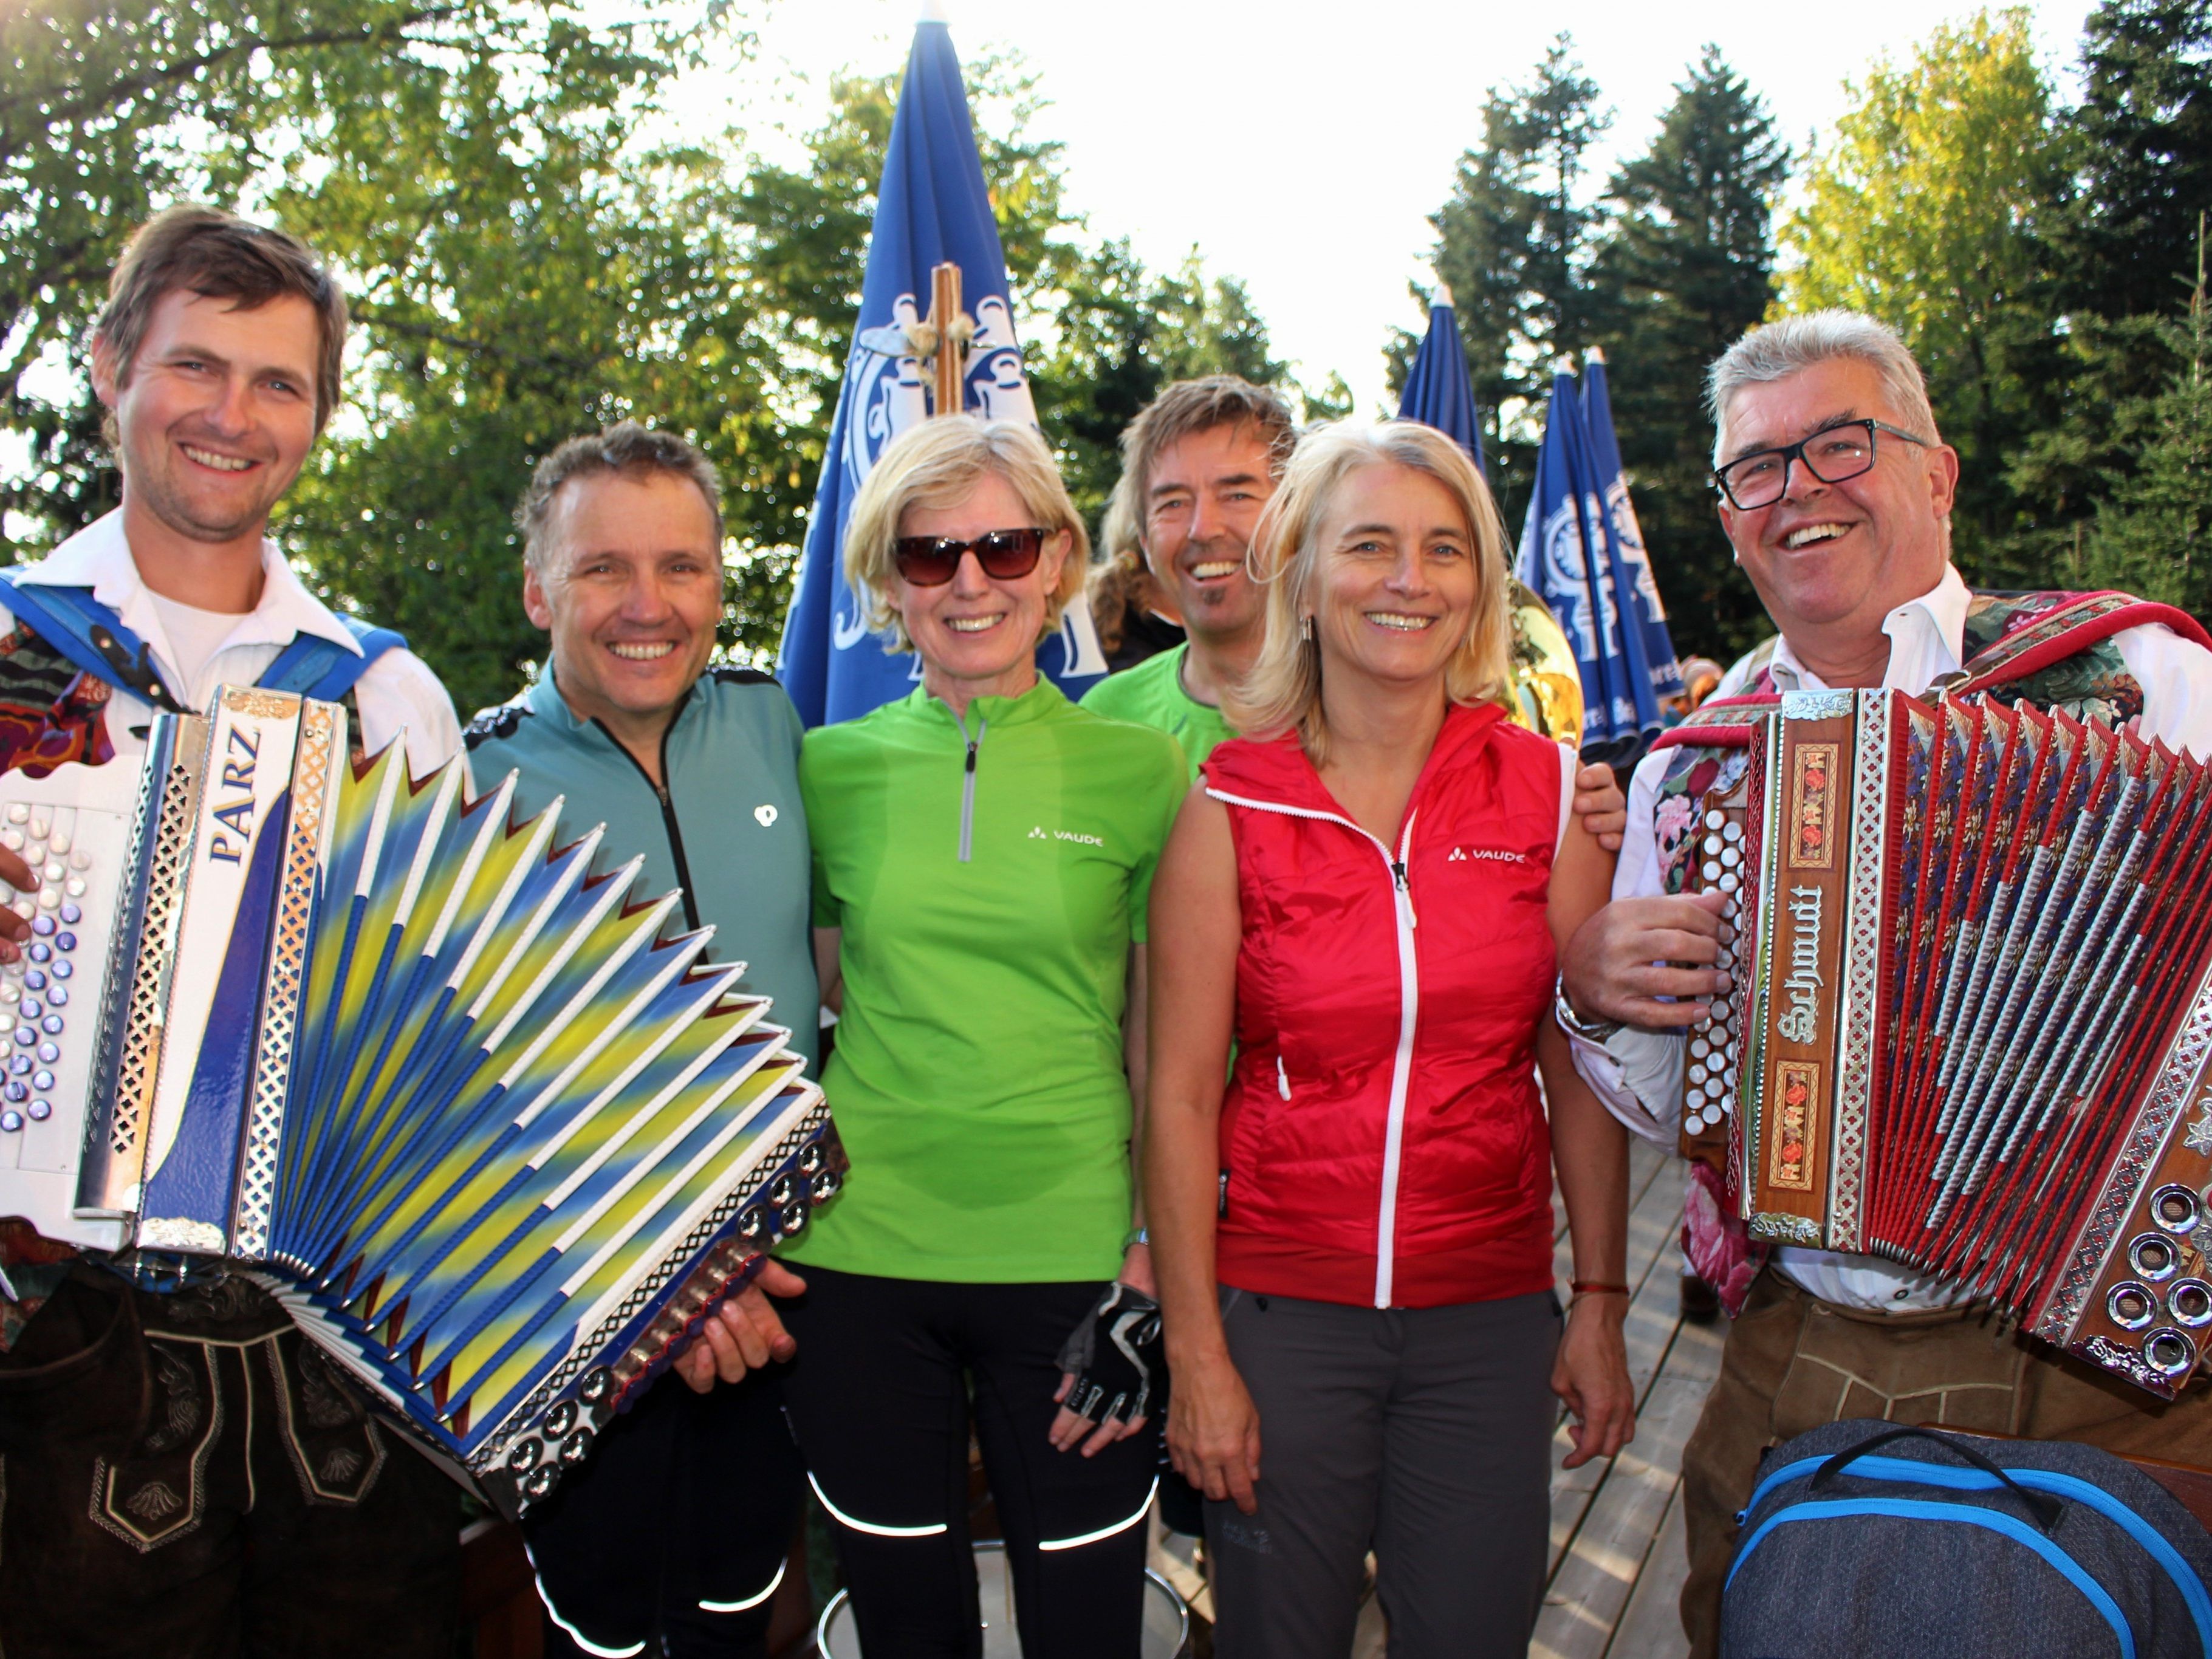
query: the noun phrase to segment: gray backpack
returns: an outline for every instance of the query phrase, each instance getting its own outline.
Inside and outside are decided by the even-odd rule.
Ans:
[[[1988,1440],[1861,1419],[1829,1424],[1769,1452],[1747,1509],[1723,1596],[1721,1659],[1937,1659],[2048,1656],[2051,1659],[2212,1659],[2212,1535],[2148,1474],[2098,1449],[2069,1443]]]

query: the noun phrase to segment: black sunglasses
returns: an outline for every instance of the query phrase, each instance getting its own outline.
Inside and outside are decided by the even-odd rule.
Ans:
[[[972,550],[985,576],[999,580],[1014,580],[1026,575],[1037,567],[1048,531],[1035,527],[990,531],[969,541],[946,537],[900,537],[893,542],[893,558],[900,576],[911,586],[934,586],[951,582],[963,556]]]

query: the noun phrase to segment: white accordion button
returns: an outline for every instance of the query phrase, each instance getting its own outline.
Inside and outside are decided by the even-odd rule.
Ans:
[[[71,844],[71,837],[65,832],[58,830],[49,839],[49,851],[57,855],[66,854]]]
[[[44,866],[42,873],[46,883],[58,883],[65,875],[65,866],[58,860],[49,860]]]
[[[33,839],[42,841],[46,839],[51,829],[51,819],[42,816],[32,818],[29,827],[29,833]]]
[[[28,822],[30,808],[27,803],[19,802],[9,805],[7,812],[7,821],[11,824],[20,825]]]
[[[21,830],[11,827],[0,831],[0,845],[3,845],[12,851],[21,851],[25,844],[25,837]]]
[[[40,908],[52,909],[58,906],[62,894],[58,886],[50,884],[40,888],[38,896],[38,905]]]
[[[71,867],[80,871],[88,869],[91,865],[91,860],[88,854],[81,848],[70,854],[70,863]]]
[[[64,884],[64,890],[71,897],[82,897],[87,890],[87,884],[81,877],[72,877]]]

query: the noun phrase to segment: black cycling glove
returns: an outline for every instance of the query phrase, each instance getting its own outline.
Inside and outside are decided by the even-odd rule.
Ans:
[[[1109,1285],[1092,1310],[1074,1329],[1057,1356],[1060,1370],[1075,1376],[1063,1405],[1077,1415],[1090,1421],[1125,1423],[1146,1416],[1155,1377],[1163,1374],[1160,1310],[1155,1298],[1118,1281]]]

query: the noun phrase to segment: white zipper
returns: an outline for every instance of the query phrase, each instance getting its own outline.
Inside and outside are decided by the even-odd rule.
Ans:
[[[1419,981],[1415,936],[1417,918],[1411,898],[1406,863],[1418,810],[1407,812],[1395,858],[1385,842],[1341,814],[1243,798],[1209,787],[1208,795],[1226,804],[1285,816],[1340,823],[1368,841],[1380,853],[1393,885],[1401,996],[1401,1022],[1390,1089],[1378,1218],[1375,1307],[1385,1310],[1392,1305],[1395,1269],[1395,1212],[1401,1167],[1404,1117],[1419,1009]]]
[[[956,713],[954,716],[966,746],[957,855],[959,862],[971,861],[973,813],[978,755],[981,741],[988,732],[988,720],[981,720],[974,738],[969,738],[963,715]]]

